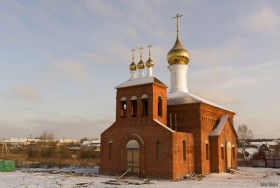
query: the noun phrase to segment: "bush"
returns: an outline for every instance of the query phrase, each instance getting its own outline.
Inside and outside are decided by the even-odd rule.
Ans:
[[[50,158],[54,157],[55,151],[54,152],[54,147],[44,147],[42,148],[40,153],[42,158]]]
[[[26,150],[27,157],[30,158],[35,158],[37,156],[38,152],[39,151],[37,151],[35,146],[29,145]]]
[[[96,156],[96,151],[95,153],[94,148],[85,148],[81,149],[78,155],[79,160],[80,159],[95,158]]]
[[[69,148],[68,148],[64,146],[62,148],[61,146],[58,150],[58,156],[59,158],[68,159],[72,158],[71,152],[70,152]]]

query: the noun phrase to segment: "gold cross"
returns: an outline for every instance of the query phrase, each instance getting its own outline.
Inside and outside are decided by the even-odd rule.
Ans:
[[[134,52],[137,50],[133,49],[131,50],[132,54],[132,62],[134,62]]]
[[[142,53],[143,47],[142,46],[139,48],[140,52],[140,60],[142,60]]]
[[[150,48],[153,47],[149,44],[147,47],[149,48],[149,59],[151,54],[150,52]]]
[[[184,16],[177,13],[175,17],[172,18],[175,19],[176,17],[177,25],[176,23],[177,31],[177,35],[179,31],[179,26],[178,21],[179,23],[179,17],[180,17]]]

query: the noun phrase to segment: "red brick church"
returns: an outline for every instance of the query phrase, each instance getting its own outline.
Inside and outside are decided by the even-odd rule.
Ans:
[[[132,52],[132,62],[130,66],[131,78],[127,81],[117,86],[116,101],[116,121],[107,129],[101,135],[101,147],[100,174],[120,175],[127,171],[141,176],[168,179],[176,179],[191,173],[206,174],[213,172],[227,172],[230,168],[237,169],[237,136],[233,124],[233,120],[235,113],[190,93],[187,86],[187,75],[189,60],[189,53],[182,45],[179,37],[178,24],[178,19],[181,15],[177,15],[177,34],[176,41],[174,45],[167,55],[168,66],[171,80],[169,92],[167,94],[167,86],[157,78],[153,76],[153,68],[154,64],[150,56],[150,47],[149,50],[149,58],[145,64],[142,59],[142,48],[140,48],[140,60],[137,66],[134,62],[134,49]]]

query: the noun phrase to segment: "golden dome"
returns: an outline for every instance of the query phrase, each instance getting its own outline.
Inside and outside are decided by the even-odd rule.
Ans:
[[[182,45],[179,39],[178,35],[177,34],[177,38],[175,43],[172,49],[168,52],[167,56],[167,60],[170,65],[177,64],[188,64],[189,60],[189,53]]]
[[[135,71],[136,69],[137,68],[135,63],[133,62],[132,62],[129,67],[131,71]]]
[[[145,67],[145,65],[143,61],[142,62],[142,58],[137,65],[138,69],[144,69]]]
[[[149,56],[149,58],[146,63],[146,65],[149,69],[149,67],[153,67],[154,65],[154,64],[151,58]]]

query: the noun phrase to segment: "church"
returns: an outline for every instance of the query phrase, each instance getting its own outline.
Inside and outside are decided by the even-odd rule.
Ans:
[[[182,15],[177,14],[175,17],[177,21],[177,34],[175,44],[167,54],[168,68],[170,72],[170,88],[167,92],[167,85],[153,75],[154,62],[152,61],[149,44],[149,57],[145,64],[142,58],[142,48],[140,48],[140,61],[136,64],[134,61],[134,50],[132,50],[132,62],[129,67],[131,75],[130,79],[115,87],[116,91],[116,119],[114,123],[101,134],[100,170],[100,174],[120,175],[126,172],[144,177],[168,179],[177,179],[191,173],[204,174],[226,172],[230,169],[237,169],[237,136],[233,124],[233,120],[235,113],[227,109],[190,93],[187,86],[187,76],[189,65],[189,53],[183,46],[180,39],[179,32],[178,20]]]

